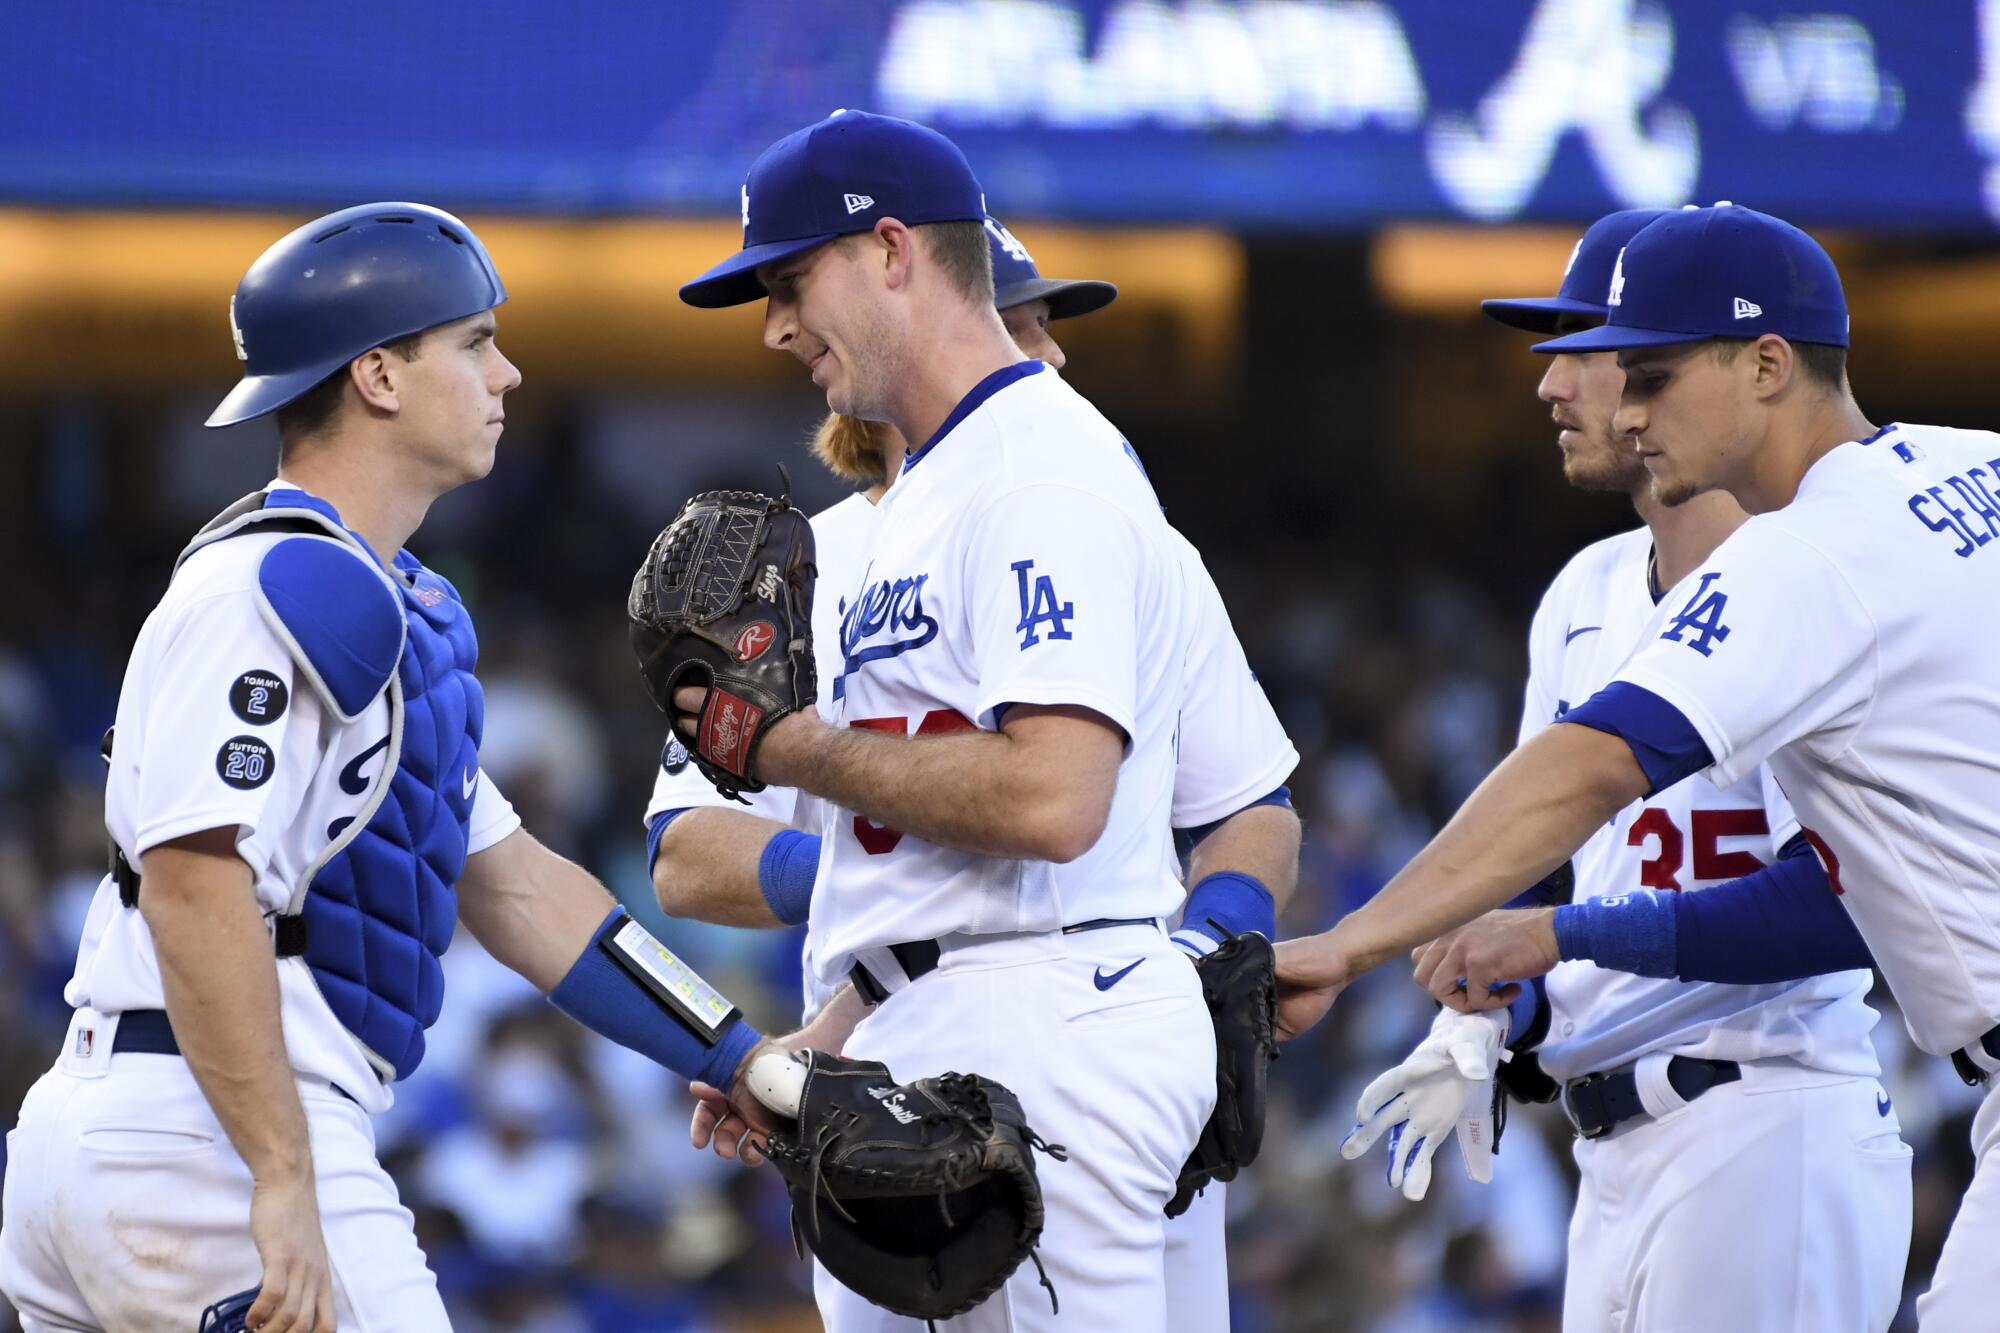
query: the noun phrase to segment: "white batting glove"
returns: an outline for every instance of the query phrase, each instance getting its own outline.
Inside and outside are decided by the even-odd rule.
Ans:
[[[1388,1183],[1414,1202],[1424,1198],[1432,1176],[1431,1158],[1445,1137],[1456,1130],[1468,1177],[1483,1184],[1492,1179],[1493,1132],[1492,1117],[1493,1083],[1507,1033],[1505,1010],[1465,1014],[1446,1008],[1438,1014],[1429,1036],[1399,1065],[1372,1081],[1359,1100],[1356,1125],[1342,1145],[1341,1155],[1350,1161],[1361,1156],[1388,1130]]]

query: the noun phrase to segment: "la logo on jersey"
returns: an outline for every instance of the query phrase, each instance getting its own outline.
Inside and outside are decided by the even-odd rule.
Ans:
[[[1712,655],[1712,645],[1727,639],[1731,630],[1720,620],[1726,607],[1727,595],[1719,591],[1711,591],[1711,587],[1721,576],[1720,570],[1703,574],[1699,585],[1682,610],[1671,619],[1661,638],[1686,644],[1705,657]],[[1684,634],[1693,634],[1693,638],[1683,638]]]
[[[1022,618],[1015,628],[1024,635],[1019,648],[1024,650],[1042,641],[1036,629],[1046,624],[1048,638],[1052,640],[1068,640],[1073,638],[1067,623],[1075,615],[1073,602],[1058,602],[1051,576],[1035,575],[1031,591],[1030,574],[1034,563],[1031,559],[1011,563],[1010,568],[1016,573]]]

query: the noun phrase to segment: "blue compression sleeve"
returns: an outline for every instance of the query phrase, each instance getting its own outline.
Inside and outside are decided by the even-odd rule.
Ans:
[[[1274,895],[1259,881],[1250,875],[1224,870],[1204,877],[1189,894],[1180,928],[1174,932],[1174,938],[1192,953],[1203,954],[1233,935],[1255,932],[1276,939]],[[1182,937],[1193,934],[1203,938],[1192,942]]]
[[[623,908],[614,908],[549,999],[558,1009],[585,1026],[679,1074],[726,1090],[739,1064],[760,1039],[760,1034],[739,1016],[735,1007],[628,916]]]
[[[796,925],[806,921],[810,907],[821,849],[821,837],[792,829],[777,832],[767,843],[759,861],[759,883],[764,896],[774,915],[786,925]]]
[[[1676,973],[1682,980],[1748,984],[1765,984],[1804,979],[1824,973],[1872,967],[1875,961],[1848,913],[1830,886],[1822,863],[1801,835],[1788,844],[1780,860],[1739,880],[1696,893],[1672,895],[1677,919]]]
[[[1680,711],[1656,694],[1623,681],[1613,681],[1581,704],[1561,716],[1560,723],[1583,725],[1621,738],[1629,747],[1651,785],[1649,795],[1675,785],[1679,781],[1710,766],[1714,762],[1706,742]]]
[[[1873,965],[1873,960],[1846,911],[1831,890],[1821,863],[1801,836],[1790,842],[1780,860],[1738,880],[1696,893],[1641,892],[1558,908],[1554,924],[1563,959],[1583,959],[1614,970],[1656,977],[1733,984],[1771,984]]]

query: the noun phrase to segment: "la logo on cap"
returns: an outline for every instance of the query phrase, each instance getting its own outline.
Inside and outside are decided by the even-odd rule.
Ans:
[[[741,209],[742,225],[747,233],[750,223],[750,209],[747,186],[747,182],[741,187]]]
[[[1738,297],[1733,300],[1733,318],[1739,320],[1760,317],[1763,313],[1761,306],[1744,298]]]
[[[1625,282],[1622,266],[1625,251],[1622,247],[1615,262],[1606,302],[1607,306],[1619,306],[1622,302],[1622,293]]]
[[[875,202],[871,196],[852,193],[847,193],[843,196],[847,213],[851,215],[873,206]]]
[[[985,219],[984,225],[1005,252],[1019,262],[1032,263],[1032,257],[1024,245],[998,220],[989,215]]]

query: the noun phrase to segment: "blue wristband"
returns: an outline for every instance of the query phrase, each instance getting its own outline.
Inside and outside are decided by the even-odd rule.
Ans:
[[[1254,877],[1234,871],[1220,871],[1206,876],[1195,885],[1188,897],[1179,933],[1197,932],[1218,945],[1232,935],[1256,932],[1274,939],[1276,934],[1274,898],[1268,889]]]
[[[808,919],[821,849],[821,837],[786,828],[772,836],[760,856],[758,875],[761,890],[774,915],[786,925],[797,925]]]
[[[1635,892],[1556,908],[1553,924],[1560,954],[1565,961],[1583,960],[1611,970],[1659,978],[1675,977],[1676,913],[1670,895],[1650,891]]]
[[[699,1016],[692,1021],[614,957],[607,939],[633,922],[622,907],[613,909],[567,974],[548,997],[557,1008],[581,1024],[685,1077],[727,1089],[740,1063],[761,1036],[685,964],[667,954],[671,964],[660,971],[676,994],[697,1001],[690,1009]],[[665,947],[640,930],[641,947],[666,955]],[[719,1011],[724,1015],[707,1031],[701,1030],[702,1016]]]

